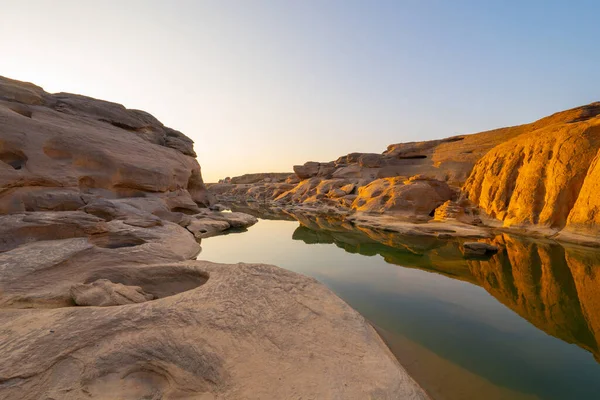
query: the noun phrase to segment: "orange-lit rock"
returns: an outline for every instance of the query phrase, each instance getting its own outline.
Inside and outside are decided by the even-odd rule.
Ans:
[[[595,103],[590,105],[563,112],[541,120],[530,126],[531,131],[520,135],[490,150],[476,165],[464,188],[470,199],[482,208],[487,214],[504,222],[504,226],[521,225],[539,225],[560,230],[568,224],[574,229],[585,229],[596,223],[594,219],[595,201],[591,195],[597,184],[597,172],[591,167],[600,147],[600,119],[595,116],[600,113],[600,104]]]
[[[433,217],[436,208],[455,196],[455,192],[444,182],[431,179],[416,179],[405,181],[398,178],[387,178],[376,180],[358,189],[358,195],[351,207],[357,211],[373,213],[392,213],[401,214],[408,218],[415,218],[428,219]]]

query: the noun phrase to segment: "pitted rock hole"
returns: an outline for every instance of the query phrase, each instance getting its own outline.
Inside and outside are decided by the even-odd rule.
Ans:
[[[25,165],[27,161],[27,156],[21,151],[16,150],[14,151],[7,151],[0,153],[0,161],[1,161],[9,165],[16,170],[21,170]]]
[[[194,289],[203,285],[208,281],[209,275],[205,272],[179,266],[156,266],[136,269],[118,268],[100,271],[87,279],[84,283],[91,283],[100,279],[106,279],[114,283],[118,283],[127,286],[135,286],[139,287],[146,293],[151,295],[156,299],[168,297]]]

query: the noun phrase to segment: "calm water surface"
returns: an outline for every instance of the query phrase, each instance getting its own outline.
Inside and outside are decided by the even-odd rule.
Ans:
[[[344,222],[325,218],[309,219],[300,217],[300,221],[261,220],[247,232],[204,239],[199,259],[228,263],[251,262],[274,264],[318,279],[376,325],[402,364],[434,399],[600,399],[600,350],[600,252],[501,235],[493,239],[503,250],[489,260],[464,260],[457,241],[443,241],[433,238],[404,237],[390,232],[358,230]]]

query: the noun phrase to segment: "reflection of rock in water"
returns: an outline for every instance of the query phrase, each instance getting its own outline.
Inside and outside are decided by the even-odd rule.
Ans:
[[[258,218],[270,220],[287,220],[292,221],[296,220],[295,218],[281,209],[274,207],[272,207],[260,202],[245,202],[243,203],[231,203],[226,205],[234,212],[242,212],[247,214],[252,215]]]
[[[459,248],[460,241],[444,241],[430,237],[403,236],[393,232],[358,229],[335,218],[296,216],[302,222],[293,235],[293,239],[303,241],[308,244],[323,243],[333,244],[351,253],[357,253],[368,256],[381,255],[388,263],[440,273],[451,278],[466,281],[481,286],[499,301],[545,332],[567,342],[575,344],[593,353],[596,359],[600,360],[600,251],[586,248],[559,245],[553,242],[532,240],[501,234],[491,242],[501,248],[501,252],[487,260],[464,260]]]
[[[577,269],[573,267],[575,263],[570,255],[572,249],[549,243],[543,243],[520,239],[505,235],[496,238],[497,243],[506,246],[504,251],[488,261],[468,261],[472,274],[476,277],[479,284],[500,301],[539,328],[550,334],[570,343],[574,343],[589,350],[598,358],[598,343],[600,331],[595,334],[591,328],[594,319],[584,315],[586,304],[595,297],[587,295],[578,287],[577,281],[590,281],[589,275],[592,271],[588,268]],[[586,249],[586,253],[597,253]],[[587,265],[598,265],[598,261]]]

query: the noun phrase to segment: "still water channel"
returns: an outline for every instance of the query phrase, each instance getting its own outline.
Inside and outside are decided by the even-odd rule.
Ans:
[[[488,260],[465,260],[459,248],[460,241],[421,237],[408,237],[385,231],[361,230],[336,219],[296,217],[301,221],[264,219],[244,233],[203,239],[200,259],[228,263],[244,262],[269,263],[316,278],[327,286],[374,324],[405,368],[434,399],[549,399],[572,400],[600,399],[600,251],[534,240],[501,234],[493,240],[503,250]]]

